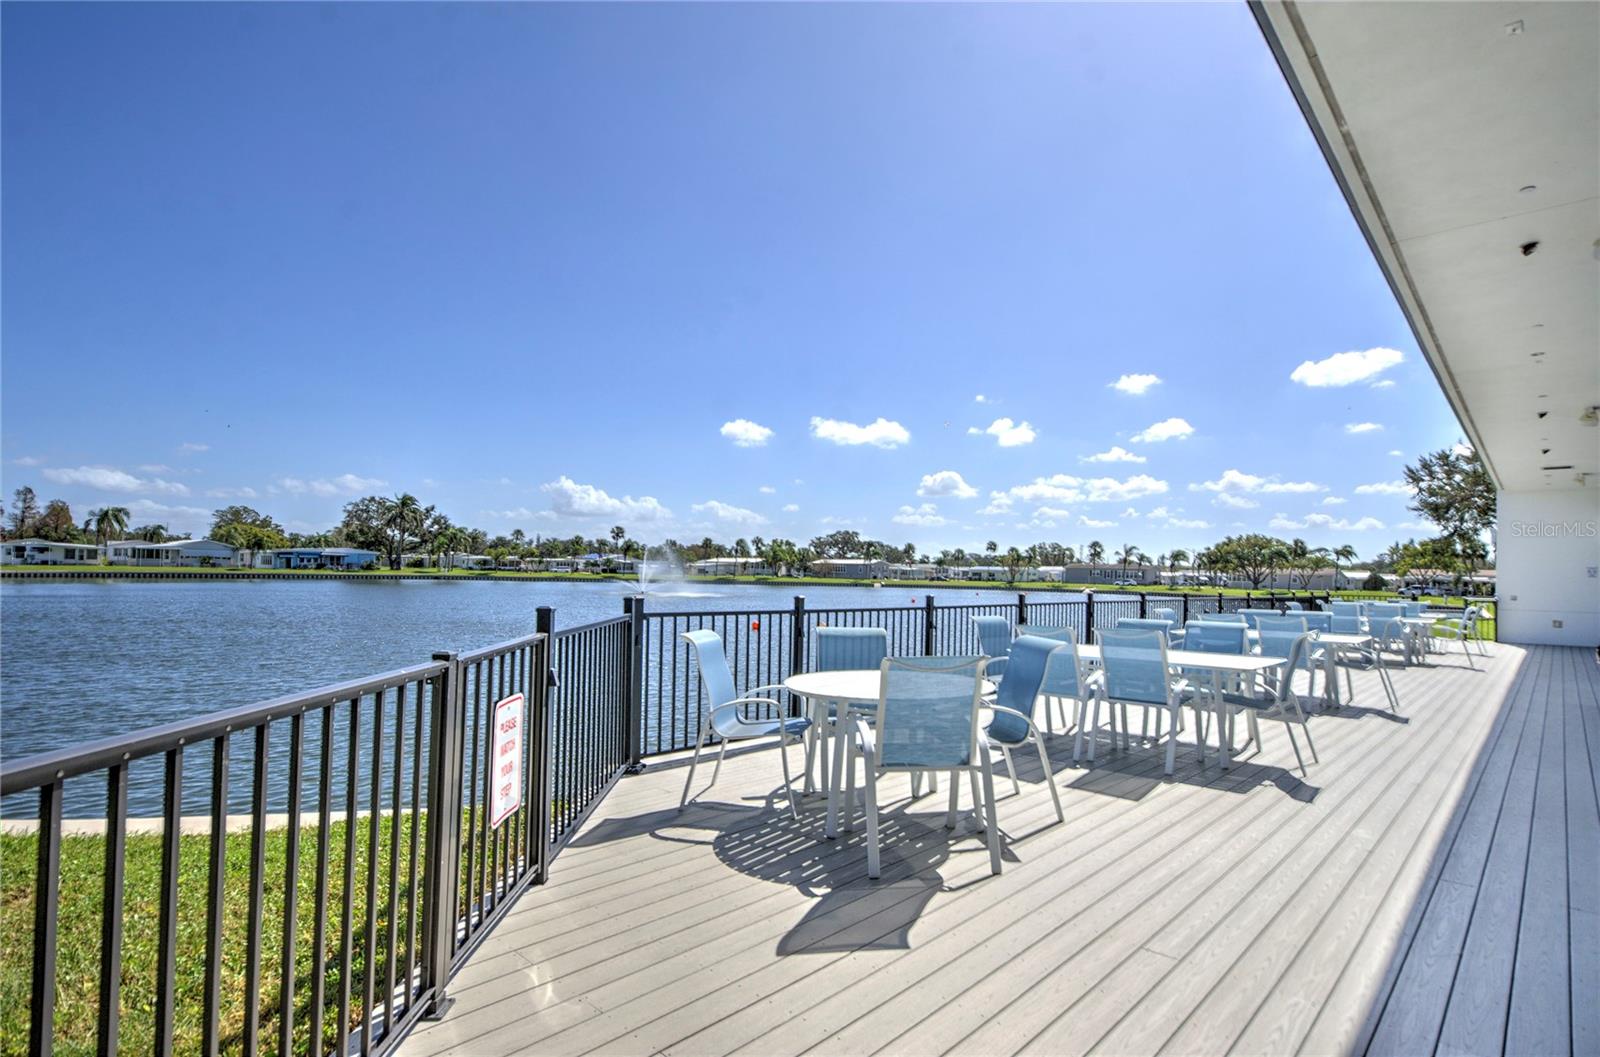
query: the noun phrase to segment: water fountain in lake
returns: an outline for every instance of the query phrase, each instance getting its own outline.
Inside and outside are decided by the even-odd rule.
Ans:
[[[681,598],[716,597],[721,593],[705,588],[709,585],[691,584],[686,581],[684,569],[674,556],[667,554],[657,558],[644,557],[635,563],[636,580],[622,582],[629,594],[641,594],[648,597]]]

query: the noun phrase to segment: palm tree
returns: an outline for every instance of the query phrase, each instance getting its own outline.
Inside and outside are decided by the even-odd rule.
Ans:
[[[1087,551],[1087,559],[1092,566],[1098,566],[1102,561],[1104,557],[1105,549],[1102,543],[1097,540],[1093,540],[1088,544]]]
[[[86,531],[92,523],[95,541],[102,544],[110,540],[124,538],[128,525],[128,521],[131,512],[127,507],[111,506],[91,511],[89,518],[85,523]]]
[[[619,546],[626,536],[626,531],[624,527],[620,525],[614,525],[610,531],[610,537],[614,544]]]
[[[1332,587],[1337,590],[1339,575],[1339,562],[1345,562],[1353,564],[1357,558],[1357,552],[1352,545],[1344,544],[1332,550],[1331,554],[1333,569]]]
[[[986,542],[985,547],[986,553],[992,556],[995,555],[998,549],[997,541],[991,540]]]
[[[1114,560],[1120,563],[1124,580],[1127,576],[1127,569],[1129,564],[1138,561],[1142,556],[1137,546],[1130,544],[1124,544],[1123,548],[1115,555]]]
[[[391,569],[399,569],[408,540],[419,536],[426,514],[416,497],[408,493],[404,493],[385,503],[382,524],[386,532],[385,542]]]
[[[1174,573],[1191,559],[1188,552],[1181,548],[1176,548],[1167,555],[1169,573]]]

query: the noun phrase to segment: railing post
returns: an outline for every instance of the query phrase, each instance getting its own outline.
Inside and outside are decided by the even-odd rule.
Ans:
[[[1184,593],[1181,597],[1181,610],[1182,620],[1185,625],[1189,621],[1189,593]]]
[[[1017,620],[1018,627],[1027,625],[1027,604],[1026,595],[1023,591],[1018,593],[1017,609],[1018,613]]]
[[[645,770],[641,760],[644,740],[643,721],[643,672],[645,596],[641,594],[624,598],[624,608],[630,619],[627,640],[627,651],[625,675],[627,690],[626,733],[626,760],[625,774],[636,775]]]
[[[1095,632],[1095,600],[1093,588],[1087,588],[1084,592],[1086,599],[1086,606],[1084,644],[1093,644]]]
[[[530,730],[537,733],[531,763],[535,778],[532,823],[529,827],[527,854],[537,862],[534,884],[545,884],[549,876],[553,802],[552,757],[553,729],[550,712],[550,694],[553,688],[553,645],[554,609],[540,606],[536,611],[536,631],[541,635],[535,645],[531,685],[533,695]]]
[[[1146,592],[1140,590],[1139,595],[1139,619],[1146,619],[1148,615],[1148,605]]]
[[[801,674],[804,670],[806,636],[805,629],[805,599],[803,595],[795,595],[793,601],[790,649],[790,675]]]
[[[460,767],[464,672],[455,652],[434,653],[433,660],[447,663],[434,692],[430,719],[425,884],[423,894],[423,927],[426,946],[424,964],[427,975],[424,984],[433,986],[433,997],[424,1019],[442,1018],[451,1003],[446,992],[454,944],[457,915],[456,901],[460,882],[461,774]]]
[[[933,656],[935,649],[936,627],[936,610],[934,597],[931,593],[925,595],[924,612],[923,643],[923,656]]]

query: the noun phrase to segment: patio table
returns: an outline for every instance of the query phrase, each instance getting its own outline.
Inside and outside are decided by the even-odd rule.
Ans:
[[[1256,654],[1230,654],[1168,649],[1166,656],[1169,664],[1182,669],[1210,673],[1213,697],[1213,711],[1218,721],[1218,740],[1224,768],[1232,767],[1232,732],[1231,714],[1221,708],[1223,675],[1244,675],[1247,692],[1253,692],[1256,676],[1261,672],[1279,667],[1287,663],[1287,659]],[[1083,645],[1078,648],[1080,657],[1096,664],[1102,659],[1099,645]],[[1203,762],[1206,751],[1203,736],[1197,731]]]
[[[827,795],[827,811],[824,831],[827,838],[836,838],[838,833],[839,794],[842,786],[849,725],[844,721],[850,709],[876,708],[880,698],[881,672],[877,669],[848,669],[792,675],[784,681],[784,689],[809,701],[812,710],[813,728],[819,732],[819,747],[824,743],[829,705],[836,706],[839,720],[836,724],[830,771],[824,749],[819,754],[819,762],[822,766],[822,779]],[[982,695],[987,698],[995,694],[995,683],[984,679]]]
[[[1375,648],[1373,637],[1369,634],[1321,632],[1315,641],[1329,650],[1330,659],[1336,659],[1353,650],[1357,655],[1370,655],[1379,674],[1380,680],[1393,710],[1398,713],[1398,698],[1381,652]],[[1354,702],[1353,682],[1347,668],[1346,673],[1347,696],[1350,703]],[[1331,703],[1336,706],[1340,704],[1335,686]],[[1336,676],[1331,680],[1325,678],[1325,691],[1329,688],[1326,684],[1336,683]]]

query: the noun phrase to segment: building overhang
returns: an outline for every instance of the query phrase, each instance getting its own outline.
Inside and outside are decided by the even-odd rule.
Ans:
[[[1305,3],[1254,0],[1249,4],[1443,392],[1501,490],[1563,489],[1600,483],[1600,430],[1585,419],[1600,402],[1600,5],[1592,3]]]

